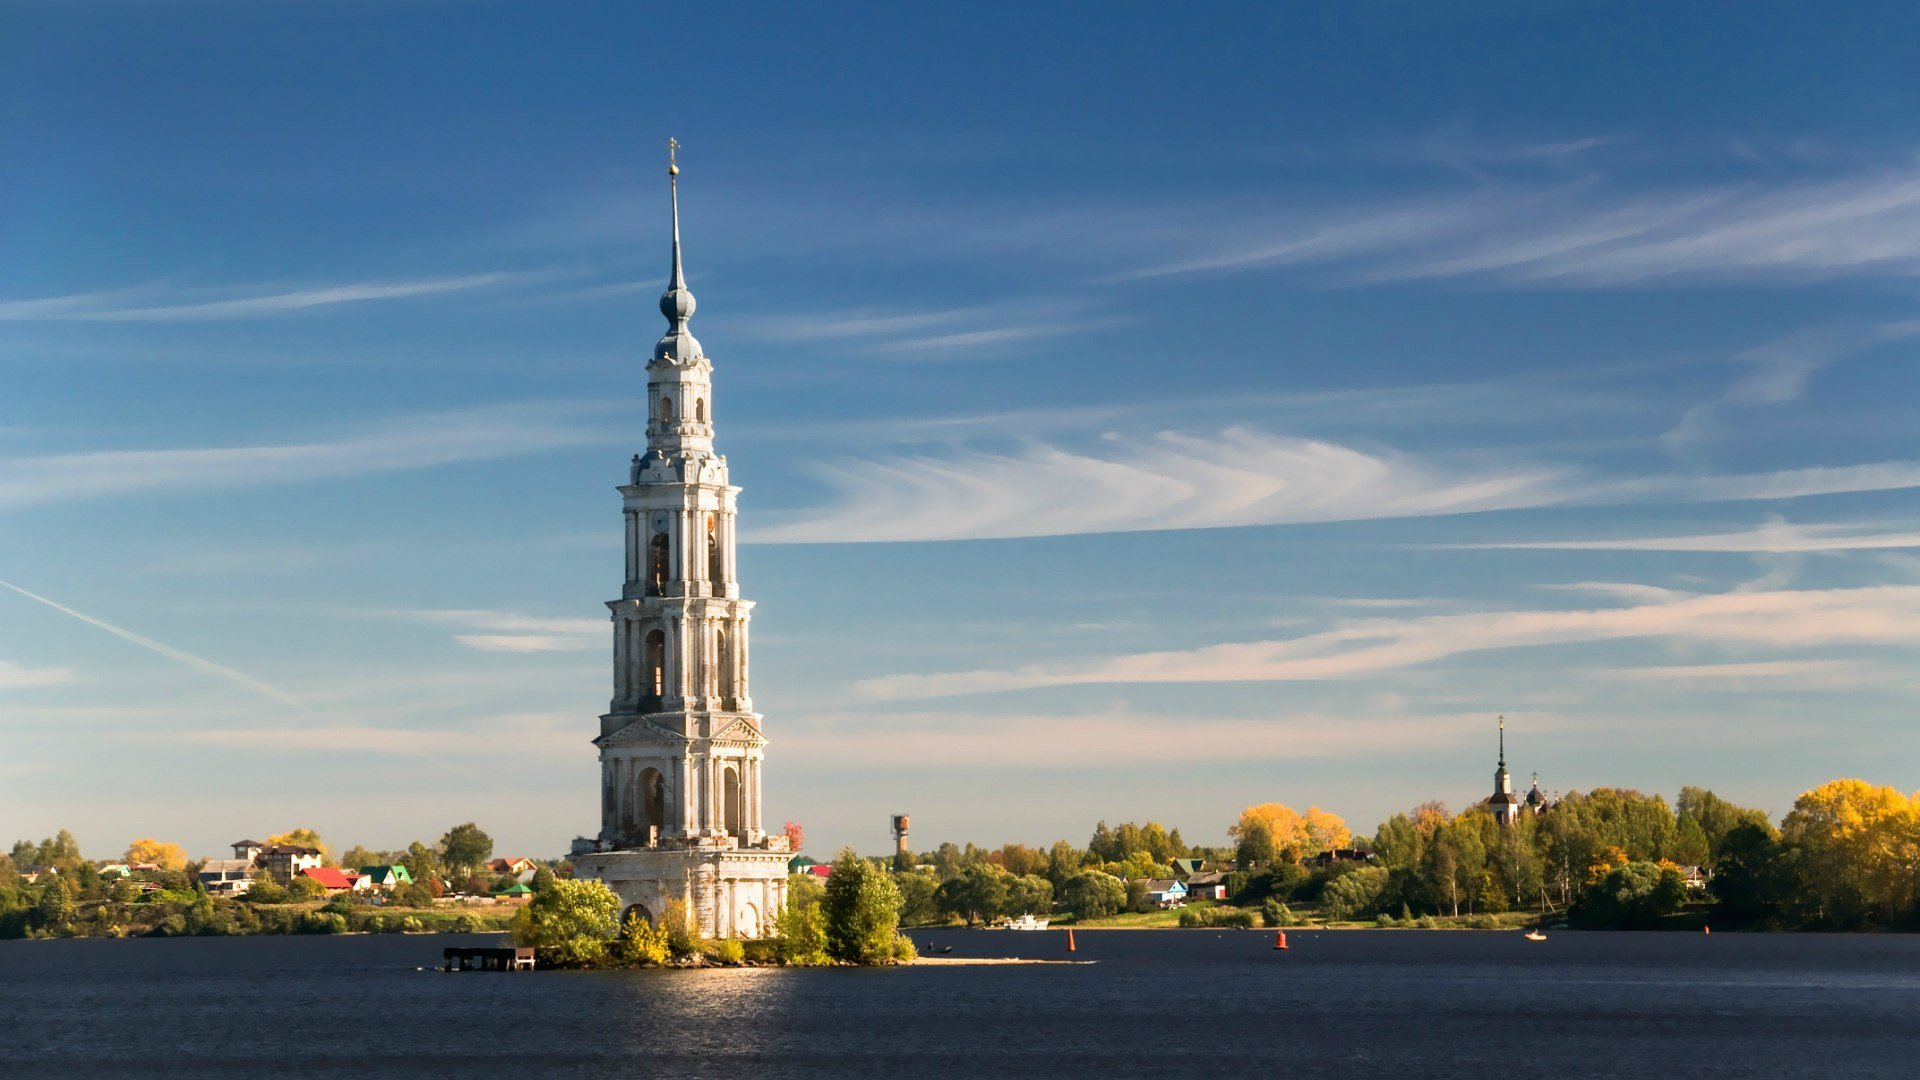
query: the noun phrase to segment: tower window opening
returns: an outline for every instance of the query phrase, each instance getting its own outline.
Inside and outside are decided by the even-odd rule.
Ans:
[[[665,638],[663,631],[656,629],[647,634],[645,641],[643,681],[643,691],[657,698],[664,694]]]
[[[649,570],[647,582],[649,595],[663,596],[670,569],[670,542],[668,534],[664,531],[654,533],[649,543]]]
[[[657,768],[648,767],[641,772],[639,790],[643,815],[640,825],[641,838],[650,842],[655,839],[655,830],[664,831],[665,823],[665,796],[663,775]]]
[[[724,563],[722,546],[719,534],[716,515],[708,514],[706,520],[707,546],[708,561],[707,574],[708,581],[717,587],[711,590],[715,595],[719,593],[718,585],[724,581]]]
[[[669,423],[673,422],[674,416],[674,407],[671,397],[663,395],[660,400],[660,414],[662,423]]]
[[[724,829],[727,833],[737,836],[742,834],[742,789],[739,772],[734,766],[728,765],[724,770],[722,787],[723,797]]]
[[[696,398],[694,420],[699,423],[704,423],[706,418],[703,399]]]

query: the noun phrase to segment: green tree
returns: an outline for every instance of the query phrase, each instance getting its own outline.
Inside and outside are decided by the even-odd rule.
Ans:
[[[1100,871],[1085,871],[1068,880],[1061,890],[1062,901],[1078,920],[1102,918],[1118,913],[1127,902],[1126,886],[1117,878]]]
[[[1271,865],[1278,857],[1278,849],[1271,829],[1262,822],[1250,822],[1242,831],[1236,850],[1236,864],[1240,869],[1251,870]]]
[[[1735,829],[1743,825],[1754,825],[1771,832],[1772,828],[1765,811],[1736,805],[1703,788],[1690,786],[1682,788],[1675,802],[1675,813],[1682,823],[1691,820],[1699,827],[1707,845],[1707,855],[1697,864],[1708,865],[1717,862],[1723,841]]]
[[[1706,867],[1712,864],[1711,846],[1704,830],[1697,819],[1684,815],[1678,817],[1674,845],[1668,856],[1674,862],[1681,865]]]
[[[1114,832],[1102,819],[1097,824],[1088,844],[1088,851],[1102,862],[1117,862],[1124,858],[1125,853]]]
[[[609,947],[609,954],[615,962],[628,966],[647,967],[664,965],[671,958],[666,930],[654,926],[635,909],[627,915],[622,925],[620,934]]]
[[[1048,857],[1047,876],[1057,890],[1063,887],[1067,881],[1079,873],[1086,854],[1064,839],[1054,843],[1049,851]]]
[[[674,899],[666,903],[660,917],[659,927],[672,954],[679,957],[691,956],[699,951],[701,937],[696,915],[684,900]]]
[[[1409,869],[1419,866],[1424,845],[1422,835],[1412,819],[1406,813],[1396,813],[1378,826],[1373,843],[1373,850],[1380,865],[1390,869]]]
[[[470,875],[475,873],[492,857],[493,845],[492,838],[471,821],[451,828],[441,839],[440,846],[445,863],[453,871]]]
[[[941,843],[933,853],[931,860],[935,868],[935,873],[943,880],[957,874],[963,865],[962,850],[950,840]]]
[[[1642,929],[1654,926],[1662,916],[1678,911],[1685,899],[1685,882],[1676,870],[1645,861],[1635,861],[1614,868],[1584,892],[1570,912],[1570,920],[1577,925],[1590,928]]]
[[[29,920],[33,928],[48,933],[64,933],[72,929],[72,924],[77,914],[77,906],[66,881],[57,876],[43,881],[37,887]]]
[[[895,954],[900,896],[891,876],[848,848],[836,859],[826,885],[821,907],[825,920],[828,954],[839,960],[863,964],[888,963]]]
[[[608,886],[596,879],[556,881],[553,887],[534,897],[515,917],[510,930],[517,945],[536,947],[541,962],[552,967],[591,967],[600,965],[607,957],[608,941],[618,928],[619,898]]]
[[[923,926],[945,921],[935,899],[939,884],[938,880],[930,873],[915,871],[895,873],[894,880],[901,897],[900,906],[900,923],[905,926]]]
[[[824,893],[824,888],[809,876],[796,875],[790,878],[787,902],[774,921],[777,938],[777,951],[783,963],[799,966],[820,966],[832,961],[828,954],[825,918],[820,906]]]
[[[1008,874],[988,863],[964,867],[958,874],[942,882],[936,893],[936,903],[943,912],[963,918],[970,927],[977,921],[990,920],[1004,911],[1008,890]]]
[[[432,884],[440,875],[442,868],[441,853],[417,840],[410,844],[400,863],[405,866],[414,882],[425,887],[432,888]]]
[[[389,860],[385,853],[369,849],[361,845],[354,845],[340,856],[339,865],[346,869],[357,870],[363,867],[387,864]]]
[[[1052,909],[1053,885],[1045,878],[1035,874],[1012,879],[1008,884],[1008,892],[1002,913],[1010,916],[1029,913],[1046,914]]]
[[[1470,910],[1485,867],[1485,850],[1478,833],[1471,823],[1456,819],[1437,828],[1427,846],[1423,875],[1430,892],[1457,917],[1463,904]]]
[[[1776,916],[1780,910],[1782,889],[1780,869],[1778,865],[1779,845],[1770,827],[1763,824],[1746,823],[1735,827],[1720,839],[1720,852],[1709,886],[1718,910],[1739,922],[1754,922]]]
[[[1387,885],[1390,871],[1383,867],[1363,867],[1335,878],[1326,885],[1321,898],[1322,909],[1328,918],[1343,920],[1370,916],[1376,911],[1375,904]]]
[[[536,869],[532,878],[529,883],[529,888],[537,894],[549,888],[556,879],[552,870],[544,865]]]

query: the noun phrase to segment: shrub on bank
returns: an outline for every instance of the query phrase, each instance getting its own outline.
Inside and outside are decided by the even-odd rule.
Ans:
[[[619,897],[599,880],[556,880],[553,886],[530,901],[514,918],[511,931],[516,944],[537,948],[544,966],[580,968],[601,966],[606,962],[608,942],[618,926]]]
[[[1226,906],[1212,907],[1190,907],[1180,910],[1179,925],[1184,928],[1232,927],[1241,928],[1251,928],[1256,925],[1256,913],[1250,910]]]

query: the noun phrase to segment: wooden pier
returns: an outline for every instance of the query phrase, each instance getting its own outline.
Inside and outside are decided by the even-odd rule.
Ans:
[[[472,948],[448,947],[443,950],[443,971],[510,971],[533,970],[535,966],[535,949],[530,947],[488,948]]]

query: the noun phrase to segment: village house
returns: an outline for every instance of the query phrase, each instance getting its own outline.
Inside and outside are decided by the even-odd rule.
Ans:
[[[357,884],[358,888],[377,893],[383,893],[403,884],[412,884],[413,880],[406,866],[399,864],[383,864],[359,868],[360,881],[365,882],[363,886]]]
[[[1208,900],[1223,901],[1228,899],[1228,888],[1226,884],[1226,873],[1219,871],[1202,871],[1194,873],[1185,880],[1184,884],[1187,889],[1187,898],[1191,900]]]
[[[487,864],[488,870],[496,875],[510,875],[518,877],[524,875],[529,879],[534,871],[537,870],[537,865],[533,860],[525,858],[495,858]]]
[[[258,864],[275,880],[284,883],[307,870],[322,867],[323,855],[318,849],[294,845],[275,845],[259,851]]]
[[[353,890],[353,880],[336,867],[312,866],[301,869],[300,874],[320,884],[330,895]]]
[[[1186,884],[1177,880],[1169,878],[1148,880],[1147,884],[1146,899],[1164,909],[1182,906],[1188,897],[1188,890]]]
[[[206,859],[197,875],[203,891],[211,895],[237,896],[248,891],[253,883],[255,868],[251,860],[237,858],[233,859]]]

